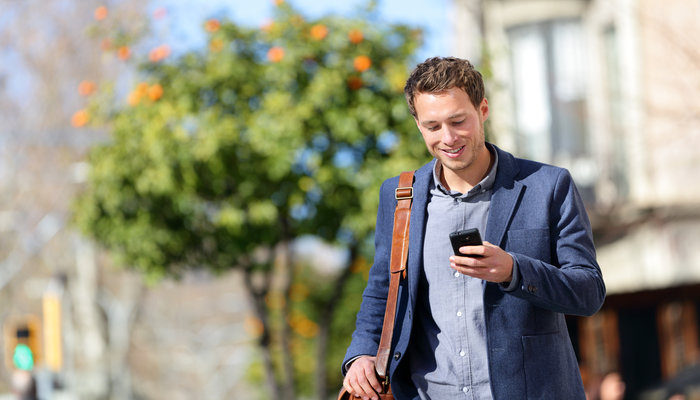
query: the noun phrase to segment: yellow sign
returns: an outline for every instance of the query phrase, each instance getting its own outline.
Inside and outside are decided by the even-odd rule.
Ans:
[[[44,332],[44,358],[46,366],[53,371],[59,371],[62,367],[62,348],[61,325],[61,303],[59,298],[54,295],[48,294],[43,296],[43,320]]]

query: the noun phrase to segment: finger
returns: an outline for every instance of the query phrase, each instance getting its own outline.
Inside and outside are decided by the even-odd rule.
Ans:
[[[343,387],[352,395],[357,398],[367,395],[362,388],[361,382],[364,378],[364,374],[361,368],[351,368],[343,381]]]
[[[380,393],[381,392],[383,388],[375,372],[374,366],[373,365],[371,371],[368,372],[366,376],[370,385],[376,393]]]
[[[482,260],[469,258],[470,257],[456,257],[450,260],[450,267],[454,270],[462,274],[481,279],[486,279],[491,269],[491,266],[486,265]]]
[[[364,380],[360,380],[360,385],[363,392],[362,396],[367,398],[376,399],[376,393],[369,381],[370,377],[374,377],[374,372],[372,369],[372,373],[370,375],[366,375]],[[376,378],[374,378],[375,380],[376,382]]]
[[[349,393],[350,393],[356,398],[369,396],[369,394],[365,393],[360,382],[360,380],[357,379],[348,381],[349,389],[346,387]]]
[[[454,269],[454,266],[461,267],[479,268],[485,266],[484,261],[482,258],[463,256],[451,256],[449,260],[450,260],[450,264]]]
[[[363,369],[358,369],[348,381],[349,387],[351,388],[347,390],[356,397],[361,397],[364,399],[368,399],[374,397],[374,391],[370,385],[365,374]]]
[[[351,394],[354,394],[354,390],[352,386],[350,384],[348,377],[346,377],[343,381],[343,386],[346,391]]]
[[[463,246],[459,248],[459,252],[465,255],[473,258],[476,257],[482,257],[485,255],[486,247],[482,245],[471,245],[469,246]]]

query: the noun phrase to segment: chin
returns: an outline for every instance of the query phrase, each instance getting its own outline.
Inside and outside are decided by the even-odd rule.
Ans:
[[[441,159],[440,161],[444,167],[453,171],[460,171],[468,168],[473,164],[473,160],[467,160],[445,159]]]

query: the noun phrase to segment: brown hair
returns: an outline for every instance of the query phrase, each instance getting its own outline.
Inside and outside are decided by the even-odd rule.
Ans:
[[[482,76],[468,60],[451,57],[433,57],[426,60],[415,68],[409,77],[404,88],[404,93],[408,104],[409,110],[413,116],[417,117],[414,101],[416,96],[420,93],[439,93],[455,87],[462,89],[467,93],[474,107],[478,108],[484,97],[484,86]]]

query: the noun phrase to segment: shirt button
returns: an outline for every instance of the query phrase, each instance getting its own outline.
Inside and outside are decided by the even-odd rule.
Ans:
[[[463,357],[466,355],[465,351],[463,350],[461,351],[460,351],[459,355]]]
[[[459,277],[460,275],[460,273],[458,272],[454,272],[454,276],[456,277]]]
[[[462,390],[465,394],[466,393],[469,391],[469,388],[465,386],[465,387],[462,388]]]
[[[458,317],[461,317],[462,315],[462,311],[458,311],[457,314]]]

